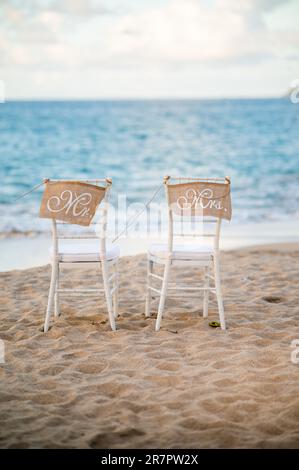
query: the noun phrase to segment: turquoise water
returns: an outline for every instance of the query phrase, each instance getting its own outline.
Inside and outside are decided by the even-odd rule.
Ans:
[[[299,195],[299,107],[286,99],[254,100],[148,101],[17,102],[0,103],[0,173],[1,179],[0,202],[0,232],[36,230],[48,229],[48,224],[37,217],[41,194],[41,190],[15,203],[14,199],[21,193],[29,189],[43,178],[90,178],[106,176],[113,177],[114,199],[118,193],[126,193],[130,202],[144,202],[150,196],[165,174],[184,176],[231,176],[232,182],[233,216],[234,223],[298,217]]]

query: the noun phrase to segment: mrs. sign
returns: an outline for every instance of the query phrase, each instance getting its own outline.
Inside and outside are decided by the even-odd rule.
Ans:
[[[230,187],[230,183],[221,183],[191,182],[187,183],[172,185],[168,185],[169,197],[171,207],[174,213],[183,216],[212,216],[231,220],[231,208]]]

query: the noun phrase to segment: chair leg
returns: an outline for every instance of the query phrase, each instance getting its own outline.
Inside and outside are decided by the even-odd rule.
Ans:
[[[208,313],[209,297],[209,288],[210,284],[208,274],[209,276],[209,267],[205,267],[204,270],[204,290],[203,309],[203,316],[204,318],[208,317]]]
[[[54,317],[56,318],[60,315],[59,308],[59,294],[57,291],[59,287],[60,269],[59,265],[58,263],[57,269],[57,273],[55,286],[54,303]]]
[[[52,265],[51,280],[49,292],[47,308],[44,325],[44,332],[47,332],[49,328],[49,325],[52,309],[54,298],[56,286],[56,282],[58,267],[58,263],[53,261]]]
[[[145,311],[145,315],[146,317],[150,317],[151,299],[152,297],[150,287],[151,276],[150,275],[153,271],[153,260],[152,262],[149,258],[147,264],[147,279],[146,294]]]
[[[159,331],[163,314],[165,302],[168,283],[169,274],[171,262],[170,258],[169,260],[166,261],[166,262],[164,270],[164,273],[162,286],[160,299],[159,303],[158,312],[155,329],[155,331]]]
[[[114,276],[113,288],[115,289],[113,295],[113,308],[114,318],[117,318],[119,314],[118,309],[118,292],[119,284],[118,273],[119,271],[118,266],[119,262],[117,261],[114,265]]]
[[[214,267],[215,285],[217,298],[219,315],[221,329],[224,330],[226,329],[224,311],[222,296],[221,288],[220,269],[219,259],[217,255],[214,258]]]
[[[108,312],[111,329],[114,331],[116,330],[115,320],[113,310],[111,295],[108,278],[108,270],[107,263],[106,259],[103,258],[101,261],[102,268],[102,272],[104,288]]]

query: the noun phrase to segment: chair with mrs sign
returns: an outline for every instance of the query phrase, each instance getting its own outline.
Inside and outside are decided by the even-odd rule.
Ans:
[[[215,293],[217,300],[220,323],[222,330],[226,329],[221,287],[219,242],[221,223],[222,219],[231,220],[230,178],[172,178],[168,176],[164,178],[168,210],[168,241],[164,244],[152,244],[148,251],[145,316],[150,316],[151,302],[153,298],[158,297],[159,303],[155,329],[159,331],[164,310],[166,296],[181,297],[183,292],[189,298],[192,293],[198,296],[198,291],[203,291],[203,317],[208,317],[209,293]],[[204,279],[202,286],[179,285],[175,283],[169,283],[170,269],[174,266],[192,266],[203,269]],[[161,265],[165,268],[162,277],[154,272],[154,265]],[[176,241],[186,236],[183,243],[179,244]],[[196,243],[190,241],[190,237],[195,237]],[[179,227],[179,232],[175,232],[176,227]],[[211,279],[215,285],[211,287]],[[162,287],[157,287],[157,281]]]

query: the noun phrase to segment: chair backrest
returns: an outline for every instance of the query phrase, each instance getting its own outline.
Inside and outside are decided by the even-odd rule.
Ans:
[[[59,196],[52,196],[52,208],[53,214],[44,216],[52,219],[52,232],[54,255],[58,253],[59,240],[69,241],[74,240],[99,239],[99,251],[105,254],[106,248],[106,240],[110,190],[112,185],[112,181],[109,177],[104,179],[76,180],[47,180],[48,184],[59,184]],[[79,186],[80,193],[75,189]],[[83,219],[87,215],[87,222]],[[77,205],[75,201],[80,201]],[[61,211],[61,207],[66,210]],[[58,207],[61,212],[58,213]],[[71,208],[71,215],[69,210]]]
[[[185,178],[165,176],[164,182],[168,207],[168,251],[172,252],[175,237],[195,237],[202,240],[212,240],[214,251],[218,251],[222,218],[230,220],[231,216],[230,182],[230,177],[220,178]],[[174,230],[179,225],[180,229],[179,233]]]

